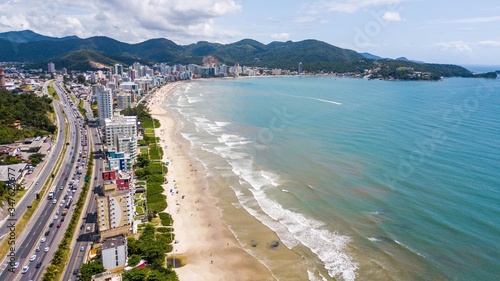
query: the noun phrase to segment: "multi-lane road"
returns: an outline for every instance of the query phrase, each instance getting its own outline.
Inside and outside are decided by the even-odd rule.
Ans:
[[[48,162],[38,179],[39,184],[32,187],[17,205],[15,209],[20,210],[31,204],[36,195],[52,173],[57,157],[65,144],[68,148],[62,162],[61,168],[56,175],[49,191],[56,191],[53,199],[42,198],[41,203],[20,237],[16,237],[15,248],[12,252],[19,265],[14,271],[8,263],[10,259],[9,255],[3,260],[0,269],[0,280],[40,280],[44,269],[48,266],[59,243],[63,236],[68,222],[73,214],[74,204],[77,200],[81,189],[79,186],[83,185],[83,173],[77,173],[77,167],[86,167],[85,159],[80,156],[80,152],[88,147],[88,143],[82,137],[86,130],[79,112],[57,82],[55,88],[61,100],[60,104],[55,101],[60,130],[58,139],[53,149],[53,158],[47,160]],[[64,143],[66,121],[69,126],[69,141]],[[66,115],[66,120],[58,108],[61,104]],[[68,212],[66,216],[61,215],[66,207]],[[73,181],[74,188],[70,190],[69,184]],[[4,228],[8,231],[7,225],[3,225],[0,231]],[[18,216],[23,215],[19,212]]]
[[[93,198],[95,189],[89,192],[89,198],[87,198],[87,208],[83,211],[86,215],[79,230],[77,230],[77,240],[74,247],[72,247],[72,252],[69,260],[66,266],[62,280],[74,280],[74,277],[83,263],[86,262],[86,258],[92,244],[94,235],[94,229],[97,217],[96,214],[97,208],[95,200]],[[100,134],[98,131],[97,127],[89,127],[89,143],[92,143],[94,158],[94,172],[92,176],[91,186],[97,186],[102,185],[101,171],[104,170],[103,163],[104,154],[101,154],[104,149],[102,146]],[[84,103],[87,110],[87,116],[90,121],[94,119],[89,103]]]

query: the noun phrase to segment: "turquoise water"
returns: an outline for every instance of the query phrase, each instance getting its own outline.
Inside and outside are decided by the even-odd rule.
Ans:
[[[500,275],[500,247],[498,242],[500,231],[500,80],[468,79],[453,78],[437,82],[372,81],[361,79],[342,79],[331,77],[268,77],[197,81],[181,86],[168,100],[168,106],[180,113],[182,126],[181,133],[192,145],[191,153],[204,164],[208,177],[225,178],[226,192],[235,193],[239,205],[277,235],[286,246],[302,256],[311,280],[497,280]]]

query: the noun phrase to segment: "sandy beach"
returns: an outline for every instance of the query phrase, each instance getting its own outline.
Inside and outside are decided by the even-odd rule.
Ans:
[[[154,118],[158,119],[161,124],[160,128],[155,129],[156,134],[161,140],[161,146],[164,151],[163,162],[170,162],[167,175],[168,183],[164,185],[168,206],[166,211],[172,215],[174,222],[175,241],[173,254],[186,262],[185,266],[175,269],[180,280],[274,280],[269,270],[256,259],[242,248],[222,218],[221,213],[217,206],[217,199],[212,193],[205,179],[203,166],[190,158],[188,152],[190,144],[180,136],[174,115],[162,108],[167,95],[185,82],[176,82],[164,86],[156,92],[149,102],[149,107]]]

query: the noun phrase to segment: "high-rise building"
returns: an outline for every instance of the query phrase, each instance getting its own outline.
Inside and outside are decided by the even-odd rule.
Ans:
[[[5,78],[5,73],[3,68],[0,68],[0,88],[4,88],[6,87]]]
[[[114,74],[120,75],[120,77],[123,73],[123,66],[120,64],[115,64],[114,67]]]
[[[298,69],[298,73],[300,76],[303,72],[303,66],[302,62],[299,62]]]
[[[109,152],[113,152],[117,154],[124,154],[129,157],[132,165],[135,161],[137,150],[137,116],[126,116],[118,115],[111,118],[107,118],[105,121],[105,131],[107,146]]]
[[[134,207],[133,198],[130,189],[119,190],[116,183],[112,181],[107,181],[103,183],[101,195],[94,195],[97,203],[97,227],[99,232],[105,232],[114,229],[123,229],[123,232],[128,232],[133,222]]]
[[[110,90],[101,85],[93,85],[92,90],[93,94],[97,96],[98,108],[98,110],[100,125],[104,125],[105,123],[105,119],[107,118],[111,118],[113,114],[113,98],[112,94]]]
[[[48,73],[55,73],[55,64],[53,62],[49,62],[51,63],[48,63]]]
[[[120,92],[117,96],[117,108],[119,109],[123,109],[130,108],[132,105],[132,97],[131,93]]]

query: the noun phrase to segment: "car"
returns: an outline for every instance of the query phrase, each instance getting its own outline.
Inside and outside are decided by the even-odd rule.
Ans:
[[[89,226],[87,226],[86,230],[89,231],[91,230],[91,227]]]
[[[60,186],[60,190],[63,190],[64,188],[64,186]]]
[[[80,249],[81,253],[82,252],[85,250],[85,246],[82,246]]]
[[[61,227],[61,223],[58,223],[57,228],[60,228]]]
[[[55,204],[57,203],[57,199],[53,199],[52,203]]]
[[[45,247],[44,250],[44,252],[48,252],[50,248],[49,247]]]
[[[61,202],[62,203],[64,204],[65,202],[64,198]]]
[[[56,215],[59,215],[60,213],[60,211],[58,209],[56,212]],[[61,203],[63,203],[62,201]]]
[[[55,215],[54,218],[54,220],[57,220],[58,219],[58,215]]]
[[[64,203],[60,203],[60,205],[58,206],[63,207],[64,205]]]
[[[75,269],[73,272],[73,275],[77,275],[79,273],[79,269]]]
[[[28,272],[29,268],[29,266],[24,266],[22,270],[22,274],[24,274]]]
[[[36,182],[36,185],[40,184],[38,183],[40,182]]]
[[[44,243],[46,241],[46,237],[42,237],[40,241],[42,243]]]
[[[62,217],[61,219],[61,223],[64,222],[65,218],[66,217]]]
[[[19,265],[19,262],[15,262],[13,266],[11,266],[15,269],[17,269]]]
[[[36,250],[36,252],[39,252],[40,251],[40,247],[37,247]]]
[[[30,262],[34,261],[36,258],[37,257],[36,254],[32,255],[30,258]]]
[[[49,230],[45,232],[45,236],[49,236],[50,234],[50,230]]]
[[[42,264],[41,262],[38,262],[36,266],[36,268],[40,268]]]
[[[49,226],[49,227],[53,227],[54,223],[50,223]]]

